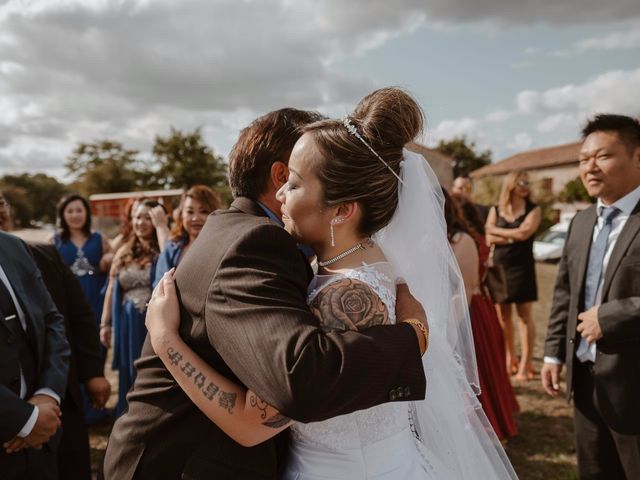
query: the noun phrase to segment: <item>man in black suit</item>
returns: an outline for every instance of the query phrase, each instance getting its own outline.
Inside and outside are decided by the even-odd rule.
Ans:
[[[262,116],[243,131],[230,156],[230,183],[236,199],[229,209],[212,214],[176,270],[181,302],[181,336],[208,363],[232,380],[248,386],[288,417],[305,422],[324,419],[390,401],[407,401],[424,398],[425,382],[420,353],[427,345],[421,329],[400,320],[423,315],[400,305],[396,310],[399,325],[373,327],[365,331],[324,332],[306,304],[307,287],[312,275],[308,262],[287,232],[278,225],[280,206],[274,195],[287,180],[289,156],[303,126],[319,117],[293,109],[285,109]],[[104,475],[108,480],[149,479],[277,479],[280,447],[287,445],[282,435],[251,448],[242,447],[225,434],[191,402],[155,354],[148,337],[136,366],[139,374],[128,397],[128,411],[115,423],[105,457]],[[216,396],[217,387],[209,383],[205,395]],[[406,286],[399,296],[406,299]]]
[[[100,343],[93,313],[77,278],[64,262],[53,244],[30,243],[29,249],[41,273],[45,284],[59,312],[63,315],[65,322],[65,331],[71,351],[66,395],[61,406],[62,433],[57,456],[58,474],[60,479],[91,480],[91,467],[88,429],[85,423],[80,385],[84,384],[86,390],[96,408],[104,408],[110,394],[110,385],[104,376],[103,363],[100,358]],[[0,230],[7,231],[11,223],[11,215],[9,209],[2,206],[7,203],[0,191]]]
[[[44,479],[57,479],[56,451],[59,440],[60,412],[59,405],[66,389],[69,355],[69,347],[65,337],[63,317],[58,313],[44,284],[40,273],[26,245],[16,237],[0,231],[0,439],[4,445],[0,452],[0,470],[3,480]]]
[[[83,384],[95,408],[104,408],[110,394],[110,384],[104,376],[104,365],[100,358],[100,346],[95,318],[78,280],[61,258],[54,245],[31,243],[29,247],[40,270],[47,288],[60,312],[64,317],[67,337],[71,350],[67,391],[62,406],[62,436],[58,452],[58,470],[60,479],[91,480],[91,468],[88,430],[85,421],[80,385]]]
[[[635,119],[619,115],[598,115],[583,128],[583,143],[580,154],[580,176],[589,194],[597,199],[597,204],[577,214],[572,221],[559,267],[545,346],[545,362],[541,373],[543,386],[550,395],[559,395],[559,377],[564,363],[567,368],[567,399],[574,398],[574,416],[579,470],[581,479],[636,479],[640,478],[640,350],[640,179],[640,123]]]

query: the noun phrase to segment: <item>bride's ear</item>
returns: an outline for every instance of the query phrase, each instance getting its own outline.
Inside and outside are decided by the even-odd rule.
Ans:
[[[354,201],[341,204],[338,208],[336,214],[335,218],[337,223],[346,223],[355,219],[357,220],[360,214],[360,210],[359,206],[357,202]]]

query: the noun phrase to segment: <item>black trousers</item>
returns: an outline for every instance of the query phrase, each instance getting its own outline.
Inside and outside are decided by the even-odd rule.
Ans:
[[[61,441],[58,450],[58,471],[60,480],[70,479],[77,480],[91,480],[91,473],[90,452],[88,431],[85,421],[83,410],[71,400],[62,405],[62,427],[63,431]]]
[[[573,368],[574,382],[574,419],[579,472],[581,480],[631,480],[640,479],[640,435],[625,435],[612,430],[605,422],[596,404],[593,374],[593,364],[589,362],[583,363],[576,361]]]
[[[58,480],[58,473],[56,465],[56,453],[51,449],[49,445],[45,444],[40,450],[35,450],[31,448],[24,449],[18,452],[9,454],[5,452],[4,448],[0,448],[0,478],[3,480]]]

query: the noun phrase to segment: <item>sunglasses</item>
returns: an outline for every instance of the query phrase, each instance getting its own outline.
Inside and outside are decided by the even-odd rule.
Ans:
[[[529,181],[525,180],[521,180],[517,182],[517,186],[522,187],[529,187],[530,183]]]

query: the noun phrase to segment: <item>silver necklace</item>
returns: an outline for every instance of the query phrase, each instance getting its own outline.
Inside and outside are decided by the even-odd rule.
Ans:
[[[370,245],[373,243],[371,239],[369,239],[364,242],[361,242],[357,244],[345,251],[336,256],[325,261],[317,261],[317,264],[322,267],[324,267],[333,264],[342,259],[355,252],[359,250],[365,250],[365,244]]]

